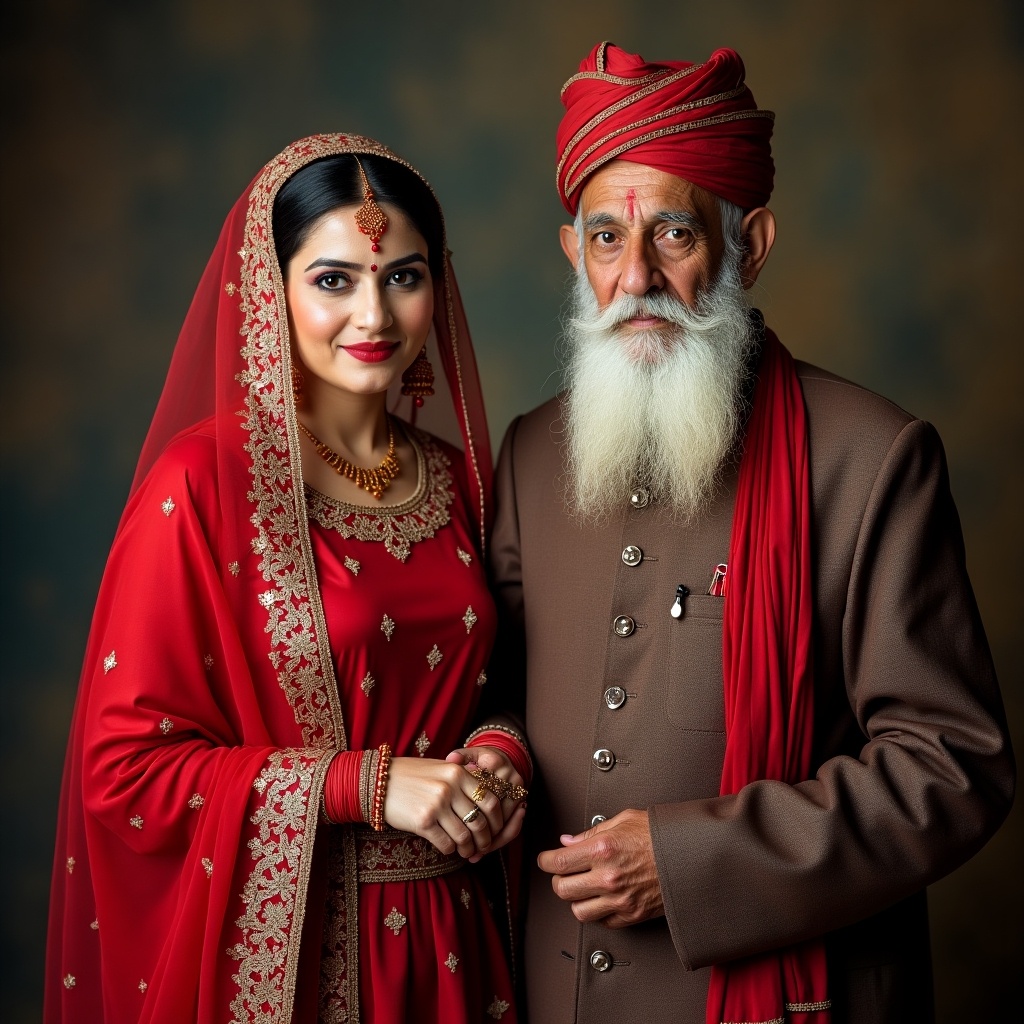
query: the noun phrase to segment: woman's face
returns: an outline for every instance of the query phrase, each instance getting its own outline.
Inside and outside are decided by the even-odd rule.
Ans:
[[[371,240],[359,231],[355,221],[356,206],[338,207],[315,221],[302,245],[284,269],[286,299],[290,331],[310,393],[318,391],[321,384],[353,394],[376,394],[387,390],[413,361],[426,341],[433,313],[433,292],[425,240],[402,212],[389,204],[383,207],[389,222],[376,253],[371,250]]]

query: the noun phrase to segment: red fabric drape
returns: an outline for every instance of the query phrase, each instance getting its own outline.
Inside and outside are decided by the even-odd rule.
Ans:
[[[770,779],[792,784],[807,780],[811,764],[813,724],[813,619],[810,530],[811,520],[808,442],[803,396],[792,357],[771,331],[765,331],[761,359],[737,486],[723,621],[723,663],[726,739],[721,795],[733,794],[755,780]],[[793,1020],[827,1024],[827,977],[824,944],[820,941],[712,968],[706,1023]]]
[[[267,164],[231,210],[186,317],[101,584],[71,729],[61,800],[50,912],[44,1020],[55,1023],[291,1020],[299,974],[299,949],[317,835],[319,801],[329,757],[348,747],[304,504],[282,279],[274,251],[271,214],[276,193],[289,177],[312,160],[340,153],[370,153],[404,163],[375,141],[351,135],[317,135],[294,143]],[[491,462],[481,391],[448,257],[436,287],[433,333],[464,449],[472,522],[481,556],[489,506]],[[342,975],[341,1000],[352,1021],[358,1019],[358,979],[354,970]],[[353,911],[341,942],[347,964],[358,964],[358,917]],[[337,853],[354,871],[355,839],[343,828]]]

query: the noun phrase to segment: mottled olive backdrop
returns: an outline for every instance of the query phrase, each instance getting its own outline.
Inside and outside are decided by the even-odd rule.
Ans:
[[[2,782],[4,796],[2,1018],[17,1024],[38,1019],[49,871],[63,750],[93,596],[179,325],[226,211],[259,167],[290,140],[314,131],[350,130],[379,137],[424,170],[441,197],[477,347],[495,439],[515,413],[554,393],[558,374],[552,354],[566,274],[555,231],[563,218],[552,182],[559,87],[594,43],[606,38],[651,58],[703,60],[719,44],[740,50],[758,103],[775,110],[777,246],[758,286],[758,302],[792,352],[873,387],[936,424],[947,446],[972,574],[1017,736],[1021,740],[1022,443],[1020,289],[1024,6],[1011,0],[815,2],[668,3],[618,0],[533,4],[186,0],[131,3],[36,0],[4,15],[2,210],[4,608]],[[1022,815],[1020,808],[979,856],[931,891],[938,997],[942,1021],[995,1020],[1020,1007]]]

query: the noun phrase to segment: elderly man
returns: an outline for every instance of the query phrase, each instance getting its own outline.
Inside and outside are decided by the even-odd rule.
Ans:
[[[576,273],[575,296],[566,327],[567,377],[564,394],[511,424],[502,449],[492,569],[505,625],[488,686],[499,701],[521,693],[537,772],[529,802],[536,869],[530,880],[524,961],[530,1024],[623,1021],[919,1021],[933,1017],[924,887],[973,855],[1000,825],[1012,798],[1014,767],[990,655],[971,589],[941,444],[932,427],[855,385],[792,358],[745,298],[773,248],[771,113],[756,107],[737,53],[719,49],[703,64],[651,62],[601,43],[564,87],[556,183],[575,225],[561,228],[561,244]]]

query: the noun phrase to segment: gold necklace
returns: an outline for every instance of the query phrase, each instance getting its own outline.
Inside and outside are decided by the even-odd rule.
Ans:
[[[372,495],[375,499],[380,500],[391,482],[400,473],[400,465],[395,453],[396,449],[393,426],[389,416],[388,421],[388,449],[384,458],[376,468],[364,468],[355,465],[321,441],[299,420],[298,426],[314,445],[316,453],[335,471]]]

